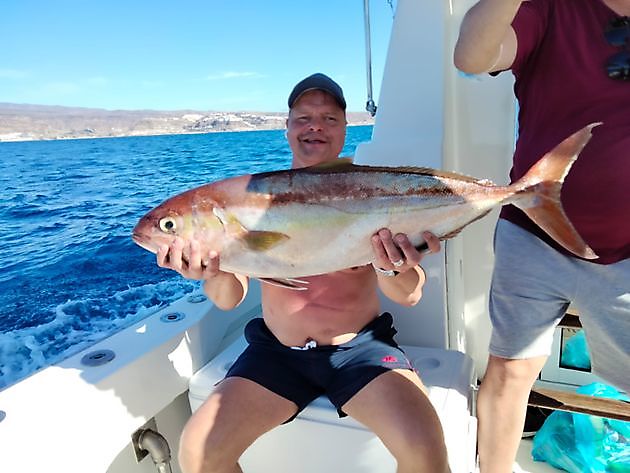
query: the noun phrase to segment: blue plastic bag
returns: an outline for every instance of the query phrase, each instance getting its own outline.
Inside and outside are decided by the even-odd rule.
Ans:
[[[561,366],[566,367],[571,367],[589,370],[591,369],[591,365],[587,343],[584,330],[580,330],[564,344],[561,356]]]
[[[537,461],[544,461],[557,468],[561,468],[571,473],[630,473],[630,422],[626,422],[583,414],[555,411],[546,420],[534,438],[532,456]],[[622,400],[629,400],[629,398],[612,387],[601,383],[593,383],[577,389],[577,393]]]

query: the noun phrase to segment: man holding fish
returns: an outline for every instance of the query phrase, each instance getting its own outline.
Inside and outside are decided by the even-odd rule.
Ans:
[[[630,17],[630,0],[480,0],[465,14],[455,52],[455,66],[468,73],[512,71],[516,79],[514,90],[519,102],[519,133],[511,176],[513,180],[519,179],[534,162],[567,135],[590,123],[601,122],[563,186],[562,201],[568,217],[598,258],[591,261],[577,258],[542,231],[541,227],[512,205],[503,208],[495,235],[495,264],[490,300],[490,312],[493,328],[488,366],[480,388],[477,407],[479,422],[479,459],[482,473],[510,473],[522,432],[529,391],[550,353],[554,330],[571,302],[576,306],[585,331],[594,373],[630,393]]]
[[[350,415],[373,430],[396,458],[399,472],[448,472],[447,455],[440,423],[420,379],[395,341],[391,315],[380,313],[377,288],[394,301],[406,306],[415,305],[421,297],[426,275],[419,265],[425,253],[415,248],[407,235],[382,228],[371,236],[371,263],[293,280],[262,276],[262,318],[252,320],[244,330],[249,346],[203,405],[188,422],[181,439],[180,462],[185,473],[241,471],[237,463],[242,453],[263,433],[294,418],[305,406],[321,394],[328,395],[341,416]],[[292,168],[296,169],[319,165],[336,165],[345,140],[346,125],[345,100],[340,86],[323,74],[313,74],[296,85],[288,99],[287,139],[293,153]],[[237,306],[248,293],[248,275],[222,270],[220,251],[205,251],[196,239],[175,238],[170,244],[161,244],[157,249],[158,265],[175,270],[187,278],[204,280],[204,291],[218,307],[228,310]],[[249,248],[267,250],[287,238],[277,232],[249,232],[242,239]],[[240,222],[219,210],[212,210],[225,229],[235,228],[235,234],[243,235]],[[441,244],[433,234],[425,232],[422,236],[429,251],[438,253]],[[162,226],[168,229],[181,222],[161,219]],[[318,246],[326,247],[330,242],[321,240]],[[305,247],[300,249],[306,256],[311,248]]]
[[[560,199],[564,178],[591,137],[596,123],[587,124],[563,140],[530,167],[522,177],[508,186],[496,186],[486,180],[426,168],[359,166],[338,157],[345,137],[345,103],[340,87],[324,75],[316,74],[299,83],[290,96],[287,135],[293,154],[293,169],[232,177],[188,190],[163,202],[140,219],[133,231],[134,242],[157,254],[158,264],[178,271],[185,277],[205,280],[204,289],[217,306],[227,310],[239,304],[246,295],[249,276],[265,281],[262,291],[263,318],[250,323],[244,332],[250,346],[199,414],[195,414],[185,432],[182,459],[192,472],[206,461],[217,466],[217,471],[235,471],[237,458],[260,434],[291,418],[319,394],[327,394],[341,413],[352,415],[375,431],[397,459],[400,471],[445,471],[446,457],[439,421],[423,390],[421,382],[395,344],[390,314],[380,314],[376,287],[395,302],[409,306],[418,302],[426,276],[418,265],[423,255],[417,248],[439,251],[439,241],[456,236],[463,228],[500,205],[512,202],[566,251],[585,259],[598,258],[567,218]],[[229,449],[217,448],[226,434],[250,417],[256,421],[230,439]],[[208,449],[198,442],[207,437],[214,448]],[[305,367],[314,369],[311,377],[302,377]],[[343,376],[349,366],[354,370],[352,376]],[[242,408],[251,399],[252,410]]]

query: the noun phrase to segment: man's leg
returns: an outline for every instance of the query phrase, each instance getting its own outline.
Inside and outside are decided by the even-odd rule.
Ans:
[[[342,407],[343,411],[368,427],[378,436],[397,460],[399,473],[423,472],[442,473],[449,471],[446,450],[442,428],[438,416],[425,393],[425,389],[416,373],[410,370],[393,370],[380,375],[367,384]]]
[[[499,219],[495,236],[495,259],[489,305],[492,328],[492,333],[489,350],[490,355],[486,373],[483,378],[477,402],[478,426],[478,444],[481,473],[511,473],[513,464],[522,434],[529,392],[550,351],[555,327],[564,314],[577,289],[577,281],[572,259],[558,252],[527,231],[509,222]]]
[[[511,360],[490,355],[486,372],[482,381],[477,401],[477,412],[479,421],[478,430],[478,447],[481,473],[511,473],[514,461],[522,434],[529,393],[533,384],[548,357],[542,356],[529,359],[517,359]]]
[[[610,265],[601,265],[580,261],[576,262],[580,272],[579,289],[575,302],[586,336],[593,372],[609,383],[630,394],[630,258]]]
[[[244,451],[261,435],[291,418],[297,411],[296,404],[247,379],[238,377],[231,377],[222,381],[204,403],[194,414],[185,426],[180,442],[179,463],[185,473],[227,473],[242,472],[237,462]]]

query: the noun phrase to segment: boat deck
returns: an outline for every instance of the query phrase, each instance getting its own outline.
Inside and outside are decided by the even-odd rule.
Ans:
[[[533,461],[531,454],[533,443],[532,439],[523,439],[520,443],[514,468],[514,473],[556,473],[561,471],[544,462]]]

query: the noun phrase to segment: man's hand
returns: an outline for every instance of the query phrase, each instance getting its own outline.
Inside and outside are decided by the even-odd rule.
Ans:
[[[206,280],[215,277],[221,272],[219,269],[219,254],[215,251],[211,251],[206,255],[202,256],[199,242],[194,240],[189,243],[188,252],[188,259],[183,257],[186,244],[184,240],[180,238],[176,238],[170,246],[166,245],[162,245],[158,248],[157,255],[157,262],[158,266],[174,270],[187,279],[202,280]]]
[[[215,251],[211,251],[206,255],[202,255],[199,242],[191,241],[187,249],[184,239],[176,238],[171,245],[163,245],[158,248],[157,255],[157,266],[174,270],[187,279],[203,280],[204,292],[216,306],[223,310],[230,310],[240,304],[248,292],[248,277],[219,270],[219,254]],[[187,252],[188,258],[183,257]]]
[[[421,252],[413,246],[406,235],[401,233],[392,236],[390,229],[382,229],[372,236],[372,245],[376,258],[373,264],[378,267],[385,270],[392,270],[402,273],[420,264],[421,260],[426,254],[439,252],[441,248],[440,240],[436,236],[429,232],[423,232],[423,238],[425,239],[428,249]]]

